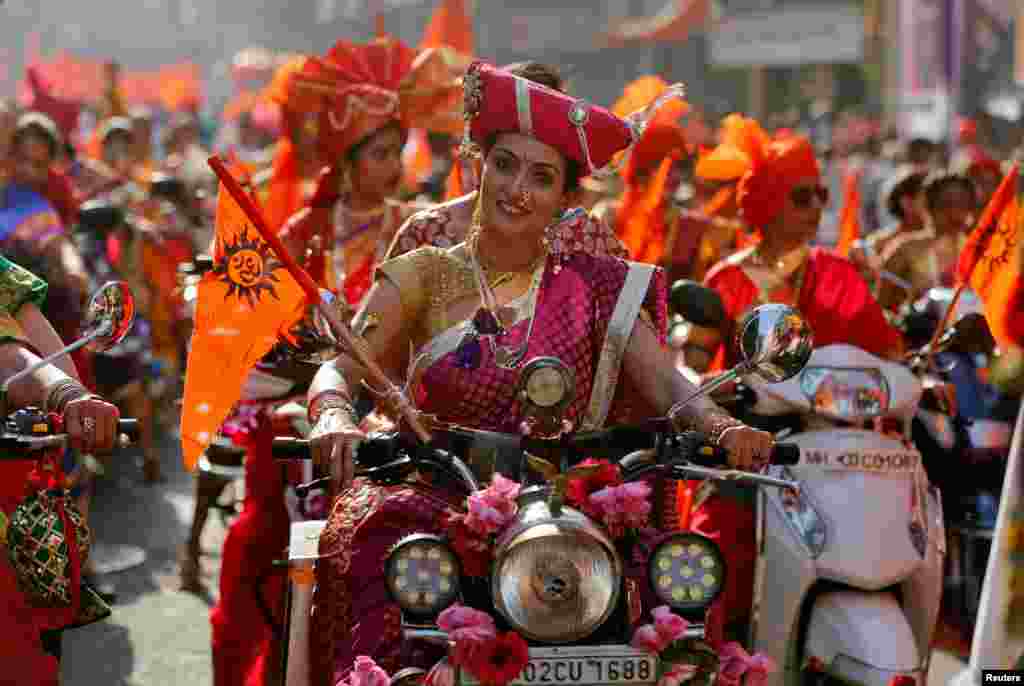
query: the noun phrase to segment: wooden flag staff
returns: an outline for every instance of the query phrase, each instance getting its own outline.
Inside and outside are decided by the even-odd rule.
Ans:
[[[223,185],[279,259],[305,292],[309,302],[315,305],[328,323],[336,337],[349,349],[357,361],[365,367],[372,381],[377,387],[386,389],[384,394],[395,406],[420,441],[430,443],[431,435],[420,419],[419,415],[401,389],[393,383],[376,361],[365,340],[355,335],[342,319],[338,308],[332,306],[336,300],[336,296],[326,289],[320,289],[310,276],[290,255],[275,233],[271,230],[259,209],[218,156],[214,155],[208,159],[208,163]]]

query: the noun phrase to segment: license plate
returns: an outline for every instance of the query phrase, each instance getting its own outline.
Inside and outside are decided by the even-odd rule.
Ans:
[[[597,686],[654,684],[657,680],[658,657],[623,645],[605,646],[530,647],[530,661],[521,673],[509,686],[533,686],[543,684],[585,684]],[[460,683],[464,686],[477,686],[477,680],[463,669],[460,675]]]

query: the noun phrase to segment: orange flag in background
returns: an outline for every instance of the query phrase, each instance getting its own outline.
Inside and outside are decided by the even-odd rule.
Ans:
[[[474,39],[472,23],[467,13],[464,0],[441,0],[434,12],[429,23],[425,29],[424,36],[419,46],[420,50],[447,46],[464,55],[474,55]]]
[[[428,179],[433,169],[433,157],[427,132],[422,129],[412,129],[409,133],[402,155],[403,159],[404,183],[407,189],[414,193],[418,192],[422,183]]]
[[[836,250],[842,257],[848,257],[854,244],[860,237],[861,232],[860,221],[861,202],[860,182],[862,174],[862,169],[858,168],[847,173],[844,183],[844,196],[840,219],[840,231]]]
[[[957,280],[968,285],[983,301],[987,320],[995,340],[1004,347],[1009,341],[1007,320],[1013,285],[1020,272],[1017,246],[1022,234],[1021,224],[1024,219],[1021,198],[1018,192],[1019,166],[1015,163],[994,194],[960,253],[956,272]]]
[[[249,371],[304,314],[306,298],[302,289],[279,261],[231,196],[221,186],[216,217],[215,269],[203,276],[199,285],[194,329],[186,372],[181,428],[183,457],[187,468],[192,469],[240,397],[245,379]]]

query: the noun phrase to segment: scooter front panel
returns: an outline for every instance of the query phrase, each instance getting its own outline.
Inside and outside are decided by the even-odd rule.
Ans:
[[[922,562],[921,539],[927,528],[925,506],[917,494],[926,481],[918,451],[874,432],[829,430],[796,435],[786,440],[801,446],[801,463],[790,469],[826,524],[826,541],[815,561],[819,577],[865,590],[877,590],[898,582],[911,575]],[[784,510],[780,493],[767,492],[767,498],[774,506]],[[911,533],[915,521],[917,532]]]

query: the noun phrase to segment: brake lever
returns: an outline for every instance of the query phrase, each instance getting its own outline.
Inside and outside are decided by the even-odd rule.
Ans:
[[[762,474],[737,470],[722,470],[703,467],[689,463],[684,464],[677,464],[672,467],[674,474],[687,478],[704,479],[716,481],[744,482],[751,484],[788,489],[799,492],[801,488],[799,482],[770,476]]]

